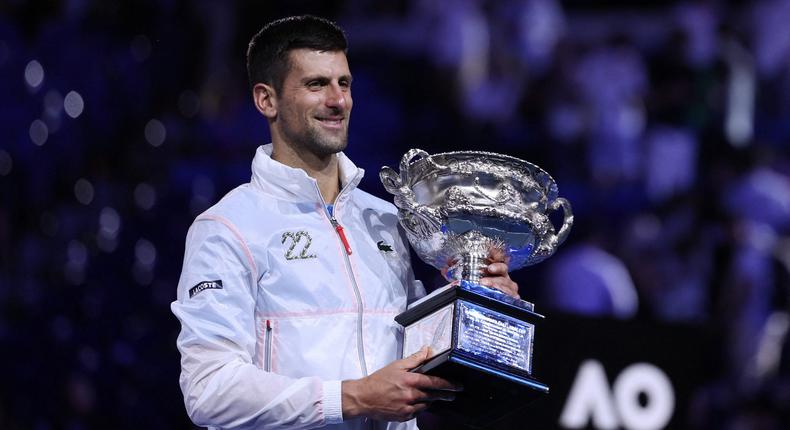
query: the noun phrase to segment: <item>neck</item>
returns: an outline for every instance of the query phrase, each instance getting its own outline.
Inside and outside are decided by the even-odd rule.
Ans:
[[[333,204],[340,190],[340,177],[338,159],[336,154],[332,154],[320,156],[308,151],[300,151],[293,148],[289,145],[278,144],[274,141],[273,146],[272,159],[277,161],[290,167],[304,170],[308,175],[316,180],[322,196],[326,204]]]

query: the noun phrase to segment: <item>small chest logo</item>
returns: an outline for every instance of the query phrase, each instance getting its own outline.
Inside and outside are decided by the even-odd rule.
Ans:
[[[197,294],[205,290],[210,289],[222,289],[223,285],[221,280],[215,280],[213,281],[206,281],[199,283],[193,287],[189,291],[189,297],[192,298]]]
[[[377,242],[377,246],[379,250],[385,253],[390,253],[394,252],[394,251],[391,245],[386,243],[382,240]]]
[[[307,259],[317,258],[316,254],[309,253],[309,249],[312,243],[312,239],[309,233],[305,231],[299,231],[295,232],[283,232],[282,237],[281,244],[291,243],[285,251],[285,256],[286,260]]]

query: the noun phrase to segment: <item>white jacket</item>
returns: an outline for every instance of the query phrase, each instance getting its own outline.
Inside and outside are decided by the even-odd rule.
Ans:
[[[342,189],[334,205],[334,216],[344,232],[351,252],[350,256],[325,207],[317,183],[302,170],[290,168],[271,159],[271,145],[259,147],[252,165],[252,180],[228,193],[220,202],[196,218],[188,233],[183,268],[172,310],[183,326],[176,344],[182,356],[180,383],[189,417],[198,425],[220,428],[308,428],[334,424],[339,428],[416,428],[415,423],[378,423],[363,419],[342,421],[340,381],[360,378],[400,358],[401,330],[392,318],[406,308],[407,302],[425,294],[421,284],[413,279],[407,245],[398,228],[395,206],[355,188],[364,174],[344,154],[339,154]]]

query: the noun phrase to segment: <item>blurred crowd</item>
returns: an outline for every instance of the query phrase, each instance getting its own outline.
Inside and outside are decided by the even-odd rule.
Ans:
[[[264,22],[289,14],[312,13],[335,19],[348,31],[355,102],[348,155],[368,172],[361,187],[389,200],[376,176],[381,165],[396,166],[405,151],[416,146],[432,152],[465,149],[497,151],[532,161],[552,174],[577,215],[571,236],[554,257],[537,266],[513,273],[523,296],[550,312],[708,326],[719,336],[715,380],[698,390],[689,427],[718,429],[787,428],[790,405],[790,37],[790,0],[649,2],[558,0],[357,0],[268,2],[182,1],[8,0],[0,5],[0,360],[5,372],[0,387],[0,429],[189,428],[178,388],[177,322],[169,310],[180,271],[185,233],[193,218],[236,185],[249,180],[249,164],[257,145],[268,143],[268,131],[249,98],[244,67],[246,43]],[[418,265],[418,274],[433,288],[442,281],[431,269]]]

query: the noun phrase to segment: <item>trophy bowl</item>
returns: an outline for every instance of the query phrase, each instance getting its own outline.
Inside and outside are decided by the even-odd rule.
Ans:
[[[534,304],[479,284],[482,268],[494,261],[506,262],[510,271],[541,262],[551,256],[566,238],[573,223],[572,208],[566,199],[558,197],[557,185],[550,175],[532,163],[502,154],[476,151],[459,151],[431,155],[421,149],[412,149],[402,157],[399,173],[386,166],[380,170],[380,178],[386,190],[393,195],[400,222],[412,247],[422,260],[440,270],[448,268],[447,277],[456,281],[411,304],[394,319],[404,327],[403,356],[408,356],[426,345],[432,346],[433,356],[413,371],[435,375],[464,383],[465,390],[451,403],[436,402],[431,410],[459,417],[471,425],[485,425],[522,406],[530,399],[550,389],[532,376],[533,341],[536,328],[545,317],[534,312]],[[548,215],[561,208],[564,217],[559,230],[555,229]]]
[[[556,184],[550,175],[532,163],[505,155],[487,152],[471,151],[450,152],[431,155],[420,149],[411,149],[401,160],[399,173],[386,166],[381,169],[380,178],[387,191],[395,196],[394,201],[399,210],[399,219],[415,252],[422,260],[438,269],[450,267],[448,274],[452,279],[478,281],[480,265],[490,257],[506,262],[510,271],[540,262],[552,255],[567,236],[573,223],[573,217],[569,201],[559,197]],[[563,208],[564,219],[558,233],[549,219],[549,212]]]

